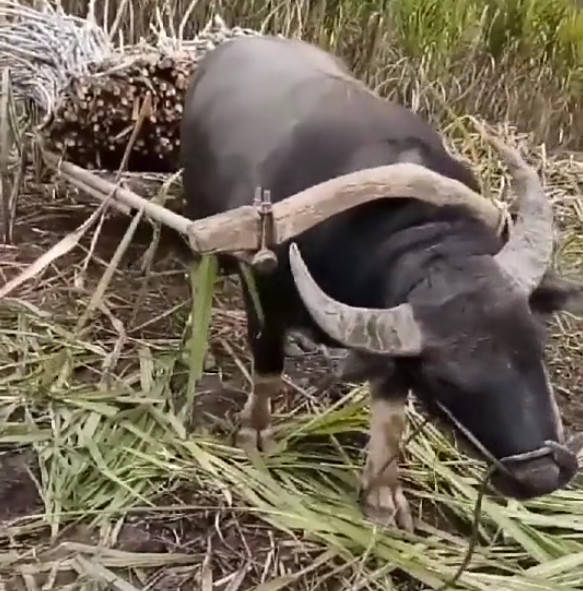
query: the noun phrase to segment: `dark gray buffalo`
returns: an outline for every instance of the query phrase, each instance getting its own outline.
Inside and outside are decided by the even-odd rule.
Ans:
[[[286,333],[291,329],[308,331],[317,342],[349,349],[352,360],[358,362],[361,378],[370,380],[372,396],[369,452],[363,475],[365,512],[376,521],[412,529],[411,513],[399,483],[396,461],[385,465],[397,451],[404,424],[404,404],[410,388],[434,415],[447,419],[484,458],[495,465],[492,483],[501,494],[525,500],[565,486],[576,472],[576,458],[566,445],[562,425],[544,363],[544,319],[554,311],[581,306],[581,291],[548,272],[553,217],[542,213],[549,207],[536,175],[522,182],[521,228],[507,240],[464,207],[432,204],[421,198],[381,199],[344,211],[298,236],[295,244],[282,244],[275,250],[280,263],[273,273],[255,275],[264,316],[261,323],[245,286],[249,343],[254,359],[254,389],[242,411],[237,443],[266,450],[270,440],[270,396],[280,389]],[[353,77],[337,58],[301,41],[250,37],[223,43],[200,63],[187,94],[181,133],[181,162],[190,217],[196,219],[251,203],[257,186],[269,189],[274,202],[339,175],[399,162],[412,162],[442,175],[446,181],[478,192],[479,186],[470,170],[447,153],[437,133],[408,109],[381,99]]]

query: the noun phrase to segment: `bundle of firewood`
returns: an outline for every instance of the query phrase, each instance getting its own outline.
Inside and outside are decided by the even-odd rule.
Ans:
[[[217,16],[192,40],[159,39],[156,45],[143,44],[127,48],[114,48],[105,34],[96,24],[56,12],[39,12],[13,1],[0,8],[0,67],[9,67],[15,92],[33,100],[45,116],[43,132],[46,145],[66,159],[88,169],[117,170],[138,120],[141,108],[149,93],[151,108],[140,125],[126,168],[130,171],[172,172],[178,169],[179,134],[185,91],[194,68],[206,53],[225,41],[240,35],[259,35],[255,31],[238,27],[230,28]]]
[[[152,108],[140,124],[139,133],[131,151],[127,169],[135,171],[172,172],[178,169],[179,132],[186,89],[191,75],[197,64],[207,52],[228,39],[238,35],[256,33],[240,29],[227,29],[221,21],[216,21],[214,29],[207,29],[203,39],[198,39],[179,51],[149,51],[145,53],[133,51],[133,55],[117,53],[105,62],[90,66],[88,74],[72,79],[70,85],[60,97],[46,131],[51,147],[66,158],[86,168],[113,170],[118,168],[138,118],[141,106],[149,92]]]
[[[113,170],[118,167],[138,119],[140,109],[149,91],[151,98],[151,109],[142,123],[129,160],[128,169],[164,172],[176,170],[179,145],[179,129],[186,85],[196,63],[196,56],[186,53],[172,56],[155,54],[137,57],[122,67],[100,66],[99,70],[91,74],[72,80],[70,87],[58,103],[46,132],[50,146],[70,160],[84,167]]]

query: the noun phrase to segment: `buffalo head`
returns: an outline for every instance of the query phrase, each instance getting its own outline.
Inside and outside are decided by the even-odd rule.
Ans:
[[[516,153],[495,141],[496,146],[509,165],[518,197],[518,215],[508,240],[495,255],[465,253],[432,266],[431,271],[406,294],[399,305],[380,309],[358,308],[332,299],[314,281],[295,244],[290,246],[290,265],[299,294],[315,322],[331,337],[366,359],[385,360],[386,368],[395,367],[428,408],[451,423],[471,446],[495,465],[492,482],[501,493],[511,497],[526,499],[548,493],[565,485],[575,474],[577,467],[576,455],[568,447],[544,361],[544,315],[565,306],[580,292],[551,279],[548,270],[552,254],[552,212],[537,175]]]

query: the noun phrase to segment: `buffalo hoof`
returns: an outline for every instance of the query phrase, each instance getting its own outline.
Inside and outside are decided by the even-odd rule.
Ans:
[[[363,511],[366,517],[374,523],[383,527],[397,527],[411,533],[413,532],[413,521],[408,502],[405,497],[400,484],[393,488],[387,485],[377,487],[366,495],[363,505]]]
[[[275,451],[277,444],[270,427],[262,430],[257,430],[251,427],[242,426],[235,435],[235,445],[250,455],[259,451],[264,454],[269,455]]]

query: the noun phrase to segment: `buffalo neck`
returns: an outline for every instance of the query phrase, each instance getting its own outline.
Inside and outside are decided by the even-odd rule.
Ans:
[[[404,200],[400,203],[388,201],[369,204],[331,219],[305,234],[299,241],[303,256],[318,284],[331,296],[350,305],[370,307],[390,307],[406,301],[410,292],[436,265],[453,264],[460,258],[493,254],[502,246],[499,238],[479,221],[471,217],[465,208],[453,207],[437,207],[417,201]]]

